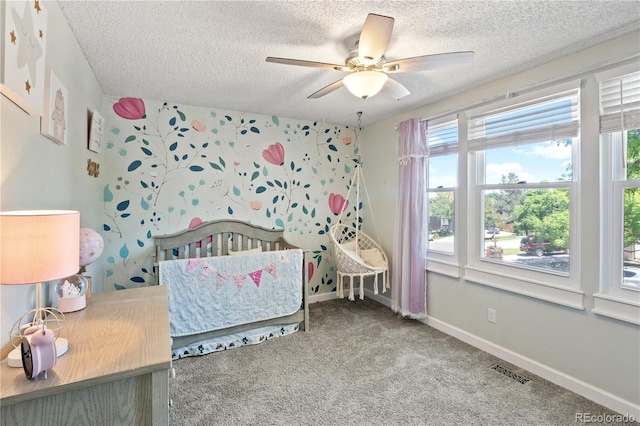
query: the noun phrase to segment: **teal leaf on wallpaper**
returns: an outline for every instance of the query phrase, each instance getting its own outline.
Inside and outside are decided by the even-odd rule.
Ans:
[[[130,201],[129,200],[125,200],[121,202],[116,207],[118,211],[123,211],[127,209],[130,203]]]
[[[197,206],[199,204],[199,200],[197,199],[192,199],[192,204],[193,206]]]
[[[330,178],[329,181],[329,183],[334,183],[334,179],[332,178]]]
[[[272,200],[272,203],[275,204],[277,203],[279,196],[280,195],[276,195]]]
[[[193,165],[189,167],[189,171],[190,170],[194,172],[200,172],[204,170],[201,166],[195,165]]]
[[[119,252],[119,254],[122,259],[126,259],[129,255],[129,251],[125,243],[121,248]]]
[[[272,116],[272,122],[277,126],[279,126],[279,120],[277,116]]]
[[[311,212],[311,217],[314,218],[316,214],[316,210],[314,207]]]
[[[233,194],[237,196],[241,195],[240,194],[240,192],[239,188],[237,188],[234,184],[233,189]]]
[[[176,110],[176,111],[180,117],[182,121],[185,121],[186,118],[184,112],[183,114],[180,110]]]
[[[104,189],[103,194],[103,198],[104,202],[109,202],[113,201],[113,195],[109,188],[109,185],[107,184]]]
[[[142,140],[143,144],[148,146],[149,144],[149,142],[145,139],[143,138]]]
[[[172,126],[174,126],[176,123],[176,119],[177,118],[173,117],[169,120],[169,125]]]
[[[263,175],[264,177],[268,176],[268,170],[266,166],[264,167],[263,168]]]
[[[209,163],[211,166],[211,167],[217,170],[222,171],[222,169],[218,164],[211,162]]]
[[[224,120],[220,120],[219,123],[221,126],[225,125],[225,121]]]
[[[125,143],[128,143],[135,140],[136,138],[136,136],[135,135],[131,135],[129,136],[125,139]]]
[[[180,197],[184,197],[185,193],[184,191],[181,191],[178,193]]]
[[[187,153],[186,155],[185,153],[182,157],[182,160],[186,160],[188,157]]]
[[[122,218],[126,218],[130,216],[130,213],[124,213],[119,216]]]
[[[345,164],[344,170],[345,172],[345,174],[349,174],[351,171],[350,167],[349,166]]]
[[[142,129],[138,126],[134,126],[134,129],[138,131],[139,131]]]
[[[201,186],[205,184],[206,182],[202,179],[199,180],[199,185],[201,185]]]
[[[292,213],[287,217],[287,221],[289,222],[292,222],[293,218],[293,213]]]
[[[131,276],[130,280],[137,283],[144,283],[145,281],[142,277],[136,276],[132,277]]]
[[[219,157],[219,161],[222,166],[222,167],[226,167],[226,164],[223,158],[221,157]]]
[[[126,290],[126,287],[118,284],[116,283],[114,283],[114,288],[117,290]]]
[[[228,120],[227,121],[231,122],[232,121],[232,117],[228,115],[227,115],[224,117]]]
[[[328,148],[333,151],[337,151],[337,149],[335,145],[331,144],[330,145],[329,143]]]
[[[309,201],[310,201],[310,197],[308,193],[305,193],[305,198]]]
[[[307,210],[306,206],[303,205],[302,208],[302,210],[304,214],[308,214],[308,208]]]
[[[278,180],[276,180],[274,181],[277,186],[281,188],[283,187],[283,184]]]
[[[103,224],[103,230],[106,231],[110,231],[111,229],[109,225],[105,224]]]
[[[247,133],[247,131],[248,130],[244,129],[239,132],[243,135]]]
[[[182,209],[180,211],[180,215],[183,216],[186,214],[186,210]]]
[[[188,186],[188,189],[192,191],[195,190],[196,186],[195,188],[195,185],[191,184]]]
[[[115,264],[115,260],[113,256],[109,256],[107,259],[107,263],[111,264]]]
[[[181,133],[178,133],[177,136],[179,137],[183,137],[185,136]]]
[[[149,194],[147,197],[147,200],[150,201],[152,200],[153,196],[153,194]]]
[[[256,188],[256,194],[258,194],[262,193],[266,191],[266,188],[264,186],[260,186]]]
[[[259,177],[259,173],[260,172],[256,171],[252,174],[251,179],[251,181],[253,181]]]
[[[181,133],[182,132],[186,132],[189,131],[189,128],[180,128]]]
[[[147,148],[145,147],[141,147],[142,152],[146,155],[148,156],[152,156],[153,155],[151,151]]]
[[[137,245],[140,247],[144,247],[144,242],[140,241],[142,240],[137,239]]]
[[[284,229],[285,227],[285,225],[281,218],[279,218],[275,220],[275,225],[279,227],[280,228]]]
[[[175,208],[171,206],[169,207],[168,208],[168,212],[171,213],[173,212]]]
[[[266,210],[266,214],[267,218],[270,218],[271,217],[271,213],[268,207]]]
[[[215,118],[217,114],[215,113],[217,112],[212,112],[210,113],[211,117]]]
[[[254,161],[253,164],[256,169],[259,169],[260,167],[260,165]]]
[[[142,164],[143,163],[139,160],[136,160],[129,164],[127,171],[131,172],[139,168]]]
[[[174,159],[177,163],[179,161],[179,157],[176,155],[174,155]]]
[[[114,146],[113,141],[112,143],[111,141],[107,143],[107,149],[112,149]]]
[[[114,135],[118,135],[120,133],[120,129],[116,127],[113,127],[111,130],[111,131]]]
[[[169,148],[170,151],[174,151],[176,150],[178,146],[178,142],[177,141],[173,143],[172,143]]]
[[[318,170],[314,167],[312,167],[312,172],[315,174],[319,173],[318,172]]]
[[[149,209],[149,205],[145,200],[141,198],[141,208],[146,211],[147,210]]]
[[[218,129],[216,128],[215,128],[211,130],[211,133],[216,134],[218,133]]]
[[[233,215],[233,211],[231,207],[229,205],[228,210],[228,214]]]
[[[119,155],[123,157],[127,155],[127,150],[123,148],[119,149],[121,150],[118,150]]]
[[[258,134],[260,133],[260,130],[257,128],[252,126],[251,129],[250,127],[251,132]]]
[[[106,276],[109,277],[113,275],[113,271],[109,269],[107,269],[106,272]]]

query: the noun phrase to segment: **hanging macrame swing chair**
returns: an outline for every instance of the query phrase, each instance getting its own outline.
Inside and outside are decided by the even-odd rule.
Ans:
[[[344,208],[341,212],[337,223],[330,228],[329,232],[332,243],[333,252],[337,267],[337,294],[338,298],[344,298],[344,278],[349,277],[349,300],[354,301],[354,278],[359,278],[359,291],[360,299],[364,300],[364,279],[372,276],[374,280],[374,294],[378,295],[378,287],[379,277],[381,277],[383,294],[390,287],[387,256],[378,243],[365,233],[358,229],[360,222],[359,216],[360,204],[360,189],[361,183],[364,189],[374,226],[376,238],[380,241],[362,171],[362,164],[359,157],[356,161],[355,170],[345,199],[347,201],[355,184],[356,190],[356,227],[351,226],[341,223]],[[357,146],[359,151],[359,131],[357,137]]]

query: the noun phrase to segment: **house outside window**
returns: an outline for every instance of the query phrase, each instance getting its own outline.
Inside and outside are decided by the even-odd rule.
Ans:
[[[582,294],[580,290],[578,273],[579,243],[576,230],[579,219],[578,205],[579,157],[579,80],[502,101],[465,112],[468,119],[469,231],[468,264],[465,268],[465,277],[473,281],[540,298],[582,309]]]
[[[603,315],[634,323],[640,324],[640,74],[636,63],[595,74],[599,84],[600,97],[601,209],[601,262],[600,291],[594,295],[594,312]]]

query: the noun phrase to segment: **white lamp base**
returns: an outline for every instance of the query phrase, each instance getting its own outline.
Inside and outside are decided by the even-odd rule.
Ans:
[[[22,357],[20,348],[14,348],[7,357],[7,365],[11,367],[22,368]],[[67,352],[69,347],[67,338],[58,337],[55,342],[56,344],[56,348],[57,358],[63,355]]]

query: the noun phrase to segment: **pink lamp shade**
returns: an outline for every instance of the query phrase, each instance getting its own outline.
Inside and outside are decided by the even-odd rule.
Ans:
[[[27,284],[38,283],[67,277],[78,272],[79,268],[79,245],[80,213],[76,211],[52,210],[34,210],[32,211],[18,211],[0,212],[0,284]]]

